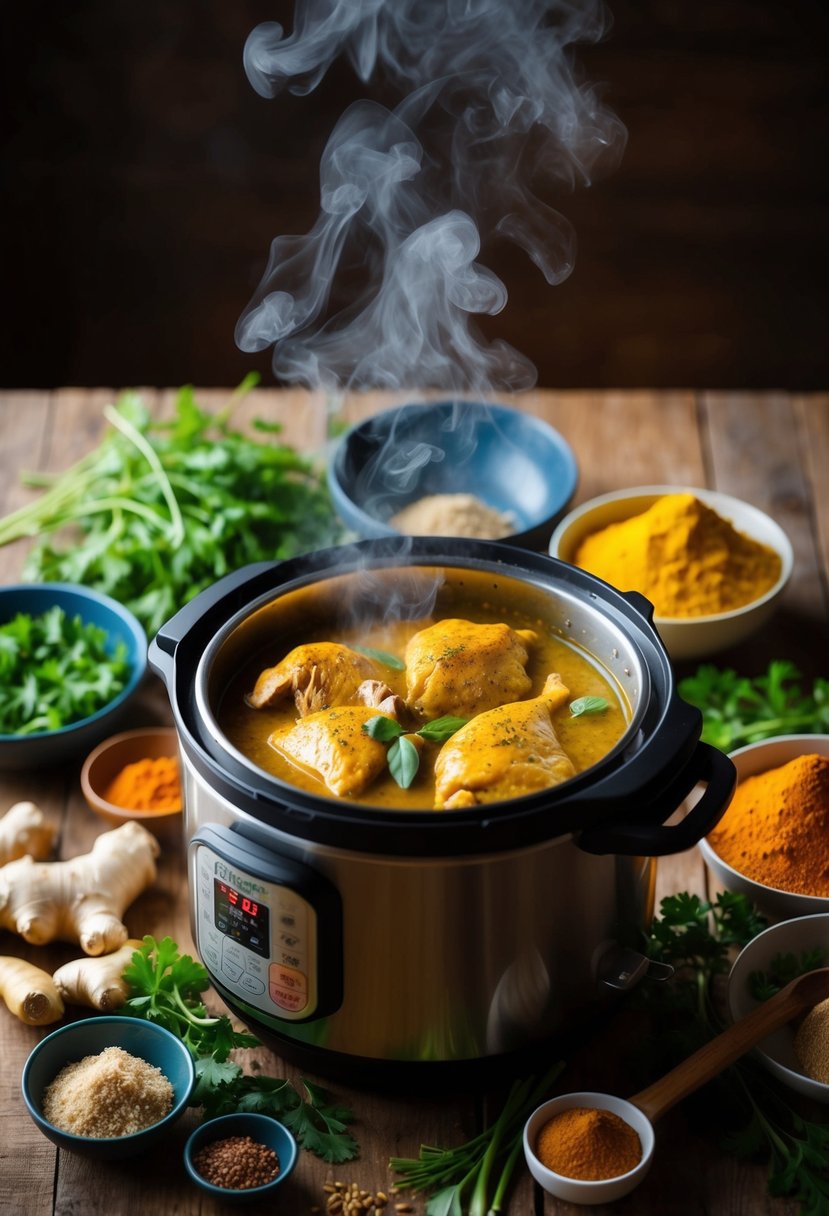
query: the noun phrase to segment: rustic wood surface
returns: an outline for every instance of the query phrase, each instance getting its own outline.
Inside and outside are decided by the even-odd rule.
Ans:
[[[780,612],[759,638],[717,659],[751,675],[761,671],[772,657],[792,657],[807,675],[829,673],[827,578],[829,555],[829,395],[535,392],[515,403],[555,425],[573,445],[580,467],[579,500],[625,485],[663,483],[711,486],[740,496],[771,512],[790,534],[796,553],[795,572]],[[0,1211],[30,1216],[165,1214],[209,1216],[225,1209],[196,1191],[186,1178],[180,1156],[184,1138],[196,1120],[191,1111],[150,1160],[99,1164],[56,1151],[29,1120],[19,1091],[20,1074],[28,1052],[49,1030],[25,1027],[0,1008]],[[358,1112],[354,1130],[362,1149],[359,1160],[335,1170],[305,1152],[277,1204],[285,1216],[302,1216],[324,1205],[323,1183],[336,1177],[375,1191],[392,1185],[387,1165],[390,1155],[416,1155],[420,1143],[455,1145],[478,1131],[492,1102],[468,1096],[433,1098],[390,1097],[337,1085],[332,1088]],[[680,1106],[659,1122],[655,1163],[647,1181],[627,1201],[594,1211],[719,1216],[794,1216],[796,1204],[768,1196],[765,1166],[740,1163],[718,1151],[701,1126],[693,1127]],[[5,513],[32,497],[20,484],[21,468],[60,470],[89,450],[104,429],[101,408],[113,395],[106,389],[0,393],[0,512]],[[59,829],[59,856],[66,857],[88,850],[102,826],[80,797],[77,763],[44,771],[0,773],[0,814],[19,799],[34,799]],[[165,843],[156,884],[136,901],[126,917],[131,933],[170,934],[191,950],[181,843]],[[301,392],[258,390],[242,406],[240,418],[254,415],[282,421],[285,440],[303,449],[325,454],[329,402]],[[706,892],[706,872],[696,850],[659,861],[657,898],[680,889]],[[508,1212],[533,1216],[575,1216],[578,1209],[555,1201],[536,1188],[520,1168],[509,1199]],[[0,935],[0,953],[17,954],[52,969],[76,953],[71,947],[33,948],[6,933]],[[161,684],[149,676],[135,713],[135,723],[169,720]],[[596,1049],[577,1064],[577,1076],[605,1089],[615,1066]],[[28,542],[0,549],[0,582],[11,583],[20,577]],[[395,400],[388,394],[373,394],[340,402],[339,412],[350,421]],[[298,1074],[269,1051],[245,1053],[269,1073]],[[172,393],[146,389],[145,396],[159,412],[170,408]],[[227,396],[211,389],[200,397],[212,409]],[[416,1196],[412,1209],[422,1214],[426,1203]]]

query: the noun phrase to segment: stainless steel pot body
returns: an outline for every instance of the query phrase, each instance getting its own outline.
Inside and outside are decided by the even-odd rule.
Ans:
[[[623,596],[570,566],[501,545],[418,540],[401,547],[378,541],[238,573],[187,607],[162,629],[151,647],[150,662],[167,684],[181,742],[194,941],[220,993],[249,1022],[280,1040],[358,1062],[469,1061],[499,1055],[549,1037],[597,1002],[617,944],[640,938],[653,910],[656,855],[688,848],[719,819],[733,790],[733,768],[724,756],[698,743],[700,715],[675,697],[669,662],[640,597]],[[217,715],[223,692],[244,658],[308,621],[333,620],[347,613],[450,611],[458,596],[516,594],[563,641],[584,648],[621,687],[632,713],[627,733],[605,761],[554,790],[484,808],[454,812],[393,812],[338,803],[292,789],[251,765],[223,736]],[[663,826],[698,780],[708,782],[705,795],[679,825]]]

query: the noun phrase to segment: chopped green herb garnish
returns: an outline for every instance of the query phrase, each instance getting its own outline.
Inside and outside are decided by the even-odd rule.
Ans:
[[[749,990],[754,1000],[761,1001],[769,999],[797,977],[817,968],[824,966],[826,962],[826,951],[820,948],[816,948],[796,953],[778,954],[772,958],[767,969],[751,972],[748,979]]]
[[[570,703],[569,708],[572,717],[601,713],[608,709],[609,703],[605,698],[597,696],[584,696],[576,699]]]
[[[405,670],[405,664],[396,656],[382,650],[377,649],[356,644],[352,644],[350,648],[367,657],[372,658],[384,665],[392,669],[400,671]]]
[[[387,762],[391,775],[401,788],[409,788],[419,769],[420,757],[416,746],[405,735],[404,728],[394,719],[378,714],[363,724],[362,730],[377,741],[391,743],[387,755]],[[427,741],[443,743],[466,723],[468,719],[447,715],[427,723],[414,733]]]

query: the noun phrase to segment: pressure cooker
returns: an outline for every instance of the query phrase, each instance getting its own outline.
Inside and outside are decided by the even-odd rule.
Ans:
[[[735,772],[727,756],[700,741],[701,714],[678,697],[669,659],[651,620],[653,607],[637,593],[624,594],[574,566],[503,543],[394,536],[241,568],[198,595],[161,628],[150,647],[150,665],[166,684],[179,737],[192,934],[198,954],[226,1005],[279,1053],[321,1073],[363,1079],[431,1066],[491,1063],[549,1042],[599,1005],[608,987],[623,987],[648,966],[638,950],[653,912],[656,858],[690,848],[718,822],[734,792]],[[419,619],[455,602],[459,588],[495,603],[508,591],[563,641],[590,657],[619,687],[630,711],[626,732],[604,759],[555,788],[487,805],[451,811],[382,809],[295,788],[252,763],[222,732],[219,709],[232,678],[252,655],[294,645],[304,629],[391,612]]]

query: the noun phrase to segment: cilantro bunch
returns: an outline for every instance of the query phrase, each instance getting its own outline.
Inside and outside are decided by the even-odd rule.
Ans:
[[[755,678],[740,676],[731,669],[720,669],[712,664],[701,665],[695,674],[680,681],[677,689],[684,699],[701,710],[703,715],[702,739],[727,752],[747,744],[781,734],[810,733],[829,733],[829,679],[816,677],[810,690],[804,688],[801,674],[792,662],[785,660],[773,660],[765,673]]]
[[[259,1046],[257,1037],[235,1029],[227,1015],[210,1015],[200,996],[210,986],[207,970],[190,956],[180,954],[177,944],[168,936],[160,941],[145,935],[140,950],[135,951],[123,974],[130,993],[121,1013],[160,1024],[183,1040],[194,1057],[197,1082],[189,1104],[202,1109],[204,1119],[235,1111],[271,1114],[285,1124],[303,1147],[333,1164],[355,1158],[358,1146],[346,1127],[355,1117],[349,1108],[331,1102],[326,1090],[303,1079],[301,1093],[288,1079],[245,1074],[241,1066],[229,1059],[232,1049]]]
[[[632,994],[630,1003],[648,1012],[659,1033],[648,1039],[649,1063],[660,1075],[725,1028],[716,993],[717,981],[729,971],[731,947],[744,945],[766,926],[743,894],[723,892],[712,903],[684,892],[662,900],[659,915],[653,922],[648,947],[649,956],[676,969],[670,982],[643,982]],[[772,1195],[791,1197],[800,1202],[803,1216],[821,1216],[829,1210],[829,1124],[805,1114],[751,1057],[744,1057],[711,1084],[716,1087],[716,1099],[706,1105],[706,1120],[718,1114],[722,1122],[721,1147],[734,1155],[753,1158],[764,1153],[769,1161],[769,1190]],[[768,974],[752,976],[752,991],[769,996],[792,977],[821,963],[817,955],[808,953],[799,957],[785,956],[775,960]]]
[[[91,622],[84,622],[79,615],[69,616],[57,603],[39,616],[21,612],[0,627],[0,685],[4,689],[0,704],[0,734],[28,735],[60,729],[94,714],[110,702],[126,687],[132,672],[125,643],[121,642],[109,654],[107,631]]]
[[[262,439],[241,433],[230,425],[234,406],[256,379],[254,375],[245,380],[224,410],[211,414],[198,406],[191,386],[180,388],[171,420],[153,419],[139,395],[129,391],[103,410],[110,427],[97,447],[69,469],[57,475],[26,474],[23,483],[44,491],[38,499],[0,520],[0,545],[31,536],[39,538],[27,561],[24,577],[37,581],[64,581],[89,585],[111,596],[131,609],[151,635],[188,600],[228,572],[255,561],[286,558],[340,539],[340,532],[322,475],[290,447],[273,441],[280,426],[257,421],[252,425]]]

